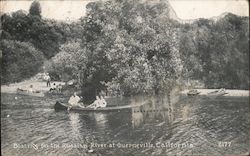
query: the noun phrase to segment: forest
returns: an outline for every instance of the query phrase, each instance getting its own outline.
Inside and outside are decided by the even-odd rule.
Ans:
[[[188,80],[196,80],[204,84],[206,88],[216,88],[249,89],[249,19],[229,13],[215,21],[211,19],[198,19],[191,23],[182,23],[170,16],[171,7],[167,1],[159,1],[153,2],[140,0],[136,1],[130,0],[110,0],[104,1],[90,2],[87,6],[87,14],[77,21],[70,23],[42,18],[41,13],[41,6],[37,0],[32,3],[28,12],[21,10],[9,14],[1,12],[1,38],[0,42],[1,54],[1,80],[2,84],[18,82],[31,77],[45,68],[50,74],[54,80],[68,81],[72,79],[76,80],[76,87],[81,90],[84,96],[92,98],[103,89],[113,95],[158,94],[169,92],[175,86],[184,86]]]

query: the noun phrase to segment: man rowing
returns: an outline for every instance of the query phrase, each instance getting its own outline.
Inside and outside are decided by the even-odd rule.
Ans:
[[[69,104],[68,111],[73,107],[75,107],[79,105],[79,102],[81,99],[77,94],[75,91],[74,93],[70,98],[68,102]]]

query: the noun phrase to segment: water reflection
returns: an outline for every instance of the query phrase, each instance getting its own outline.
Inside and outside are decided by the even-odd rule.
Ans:
[[[140,107],[134,108],[132,110],[132,115],[131,120],[132,118],[132,124],[133,128],[137,128],[141,126],[142,124],[151,123],[158,123],[158,125],[169,124],[170,124],[173,122],[174,118],[174,111],[179,111],[176,109],[174,109],[174,103],[171,103],[168,97],[166,96],[159,96],[157,97],[150,97],[146,99],[143,100],[146,101],[147,101],[146,104]],[[134,104],[133,101],[132,99],[132,104]]]
[[[190,106],[186,105],[188,106],[184,106],[181,112],[182,112],[182,118],[183,120],[187,120],[190,113]]]
[[[96,128],[103,128],[108,126],[107,123],[107,114],[101,113],[94,113],[93,116],[96,122]]]
[[[79,138],[80,134],[79,128],[81,127],[80,125],[79,114],[77,113],[69,113],[69,121],[72,128],[72,130],[71,134],[72,134],[71,136],[75,138]]]
[[[130,119],[132,119],[131,123],[132,123],[133,128],[136,128],[142,125],[143,123],[143,113],[139,111],[138,112],[136,111],[132,111],[132,118]]]
[[[94,148],[95,155],[116,155],[120,154],[133,155],[140,153],[143,155],[181,155],[194,154],[198,155],[205,154],[238,154],[247,150],[249,138],[247,140],[249,125],[249,120],[246,116],[249,112],[249,99],[209,99],[194,97],[181,97],[178,102],[178,97],[167,96],[151,97],[139,97],[114,99],[112,105],[120,104],[125,105],[129,104],[136,105],[146,101],[145,105],[134,108],[128,111],[96,113],[84,112],[74,113],[76,112],[55,112],[51,107],[43,108],[36,108],[45,105],[49,106],[49,104],[42,100],[38,102],[22,98],[14,99],[10,96],[2,102],[9,106],[1,111],[1,134],[2,140],[1,147],[4,155],[90,155],[83,148],[64,148],[62,149],[48,148],[41,149],[37,151],[33,149],[13,149],[13,143],[21,144],[26,143],[47,144],[56,143],[75,144],[80,143],[84,144],[99,143],[148,143],[162,143],[167,142],[180,143],[184,143],[188,142],[193,143],[195,147],[192,149],[184,149],[162,148],[158,149],[152,148],[137,149],[101,148]],[[234,144],[231,148],[226,150],[217,146],[218,142],[223,141],[232,140]],[[26,107],[22,109],[16,109],[15,103]]]

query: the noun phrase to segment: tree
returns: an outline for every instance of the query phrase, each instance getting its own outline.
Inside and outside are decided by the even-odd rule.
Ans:
[[[2,64],[2,73],[1,77],[2,83],[17,82],[30,77],[36,74],[43,63],[44,59],[43,53],[34,48],[32,44],[25,42],[16,41],[12,40],[1,40],[0,45],[0,47],[2,51],[2,60],[1,58]]]
[[[80,84],[81,79],[80,75],[86,70],[86,66],[87,60],[85,49],[83,49],[80,47],[80,43],[76,41],[72,41],[64,44],[60,47],[60,52],[54,56],[51,60],[47,65],[46,68],[47,69],[49,73],[56,75],[60,77],[66,81],[73,79],[77,79]]]
[[[180,73],[181,67],[178,49],[178,42],[177,29],[173,28],[173,23],[169,16],[169,5],[163,1],[161,1],[154,3],[142,1],[136,1],[128,0],[124,1],[114,0],[116,1],[96,2],[90,3],[87,5],[88,11],[85,20],[85,41],[84,45],[87,49],[87,53],[90,59],[89,65],[94,69],[93,72],[85,75],[93,75],[91,81],[101,85],[106,84],[109,90],[114,90],[114,87],[119,90],[120,94],[127,95],[145,93],[156,93],[163,92],[166,90],[171,90],[172,80],[176,79]]]
[[[37,49],[43,52],[45,57],[49,59],[59,52],[59,50],[60,44],[65,42],[64,32],[59,28],[60,23],[58,22],[51,24],[51,22],[44,20],[37,16],[27,15],[26,12],[20,10],[16,12],[14,12],[10,15],[5,14],[1,16],[2,26],[2,38],[5,39],[17,40],[23,42],[29,42],[33,44]]]
[[[29,12],[30,15],[35,16],[41,17],[41,8],[40,4],[38,0],[34,0],[36,1],[33,1],[30,7]]]
[[[207,88],[231,88],[248,89],[249,83],[248,76],[249,78],[249,40],[248,36],[249,30],[249,22],[246,17],[241,17],[231,14],[229,14],[215,22],[211,20],[204,19],[200,19],[191,24],[186,24],[181,26],[181,30],[180,51],[182,60],[184,64],[185,71],[185,78],[199,80],[204,83]]]

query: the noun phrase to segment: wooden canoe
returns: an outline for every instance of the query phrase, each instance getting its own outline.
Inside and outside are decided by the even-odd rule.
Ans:
[[[23,90],[18,88],[17,90],[17,94],[29,96],[43,97],[45,96],[43,92],[37,92],[31,93],[26,90]]]
[[[100,108],[95,109],[93,108],[88,108],[78,107],[80,106],[70,108],[70,111],[82,111],[97,112],[113,111],[126,110],[128,110],[132,108],[138,107],[143,105],[144,103],[142,104],[136,105],[132,105],[116,106],[111,106]],[[69,106],[68,104],[60,102],[57,101],[55,105],[54,104],[54,109],[57,110],[67,110]]]

